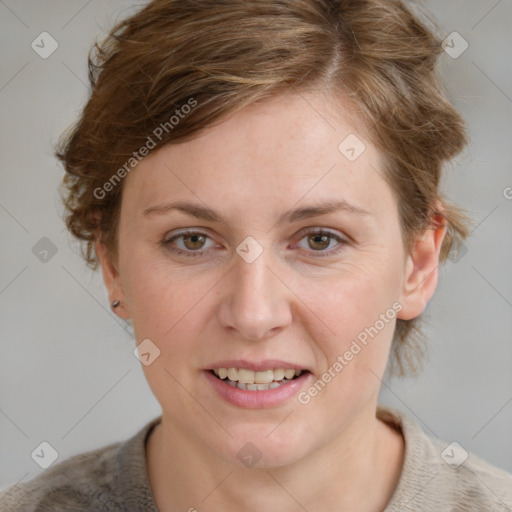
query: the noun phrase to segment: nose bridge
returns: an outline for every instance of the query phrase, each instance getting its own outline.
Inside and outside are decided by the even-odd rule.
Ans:
[[[257,258],[252,261],[237,254],[231,276],[228,282],[228,289],[221,306],[221,320],[224,326],[237,330],[240,337],[250,339],[259,339],[264,337],[270,332],[286,326],[290,321],[291,317],[287,289],[277,276],[273,267],[277,266],[273,260],[270,249],[265,248]],[[242,243],[240,249],[244,248]]]
[[[249,302],[254,301],[260,302],[262,299],[266,299],[264,303],[268,303],[274,283],[273,282],[276,278],[270,269],[271,265],[268,255],[269,251],[265,250],[258,258],[251,262],[246,261],[241,257],[237,263],[235,272],[236,278],[234,291],[239,298]]]

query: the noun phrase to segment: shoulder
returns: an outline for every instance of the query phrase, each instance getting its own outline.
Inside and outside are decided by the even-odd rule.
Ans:
[[[27,482],[16,484],[0,493],[0,510],[7,510],[11,512],[36,512],[63,510],[70,511],[101,510],[110,510],[108,500],[111,493],[111,489],[117,487],[114,482],[116,453],[122,443],[118,442],[98,449],[86,452],[73,456],[50,467]]]
[[[401,476],[393,497],[385,512],[406,512],[411,511],[415,512],[437,510],[463,512],[500,511],[512,511],[512,475],[504,470],[494,466],[475,454],[466,450],[462,445],[456,442],[448,442],[426,434],[417,422],[410,416],[396,409],[379,407],[378,416],[385,421],[400,428],[405,439],[405,457]]]
[[[448,497],[458,505],[462,502],[468,511],[476,511],[487,510],[491,512],[496,511],[512,511],[512,475],[504,470],[492,465],[482,458],[467,450],[457,442],[446,442],[437,438],[429,437],[428,441],[437,457],[438,472],[435,479],[443,482],[438,486],[444,490],[444,495]]]
[[[122,510],[153,512],[156,508],[149,483],[146,463],[145,442],[152,428],[161,421],[161,417],[149,421],[129,439],[109,444],[100,448],[75,455],[53,465],[27,482],[16,484],[0,493],[0,510],[12,512],[110,512]]]

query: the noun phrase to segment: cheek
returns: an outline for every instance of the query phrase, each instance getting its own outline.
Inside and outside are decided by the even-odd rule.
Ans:
[[[182,389],[192,389],[193,382],[190,366],[199,367],[197,340],[204,339],[203,328],[208,302],[207,292],[213,284],[204,276],[200,278],[189,275],[182,269],[178,270],[168,263],[156,265],[146,262],[138,264],[136,258],[126,267],[128,279],[124,290],[129,298],[131,319],[137,344],[148,338],[158,347],[159,355],[151,364],[142,366],[145,377],[154,395],[166,411],[181,411],[183,407],[191,407],[190,397]],[[201,415],[200,409],[194,412]],[[175,403],[181,403],[178,408]]]
[[[385,259],[381,258],[379,262],[347,266],[339,271],[335,277],[320,279],[304,280],[299,290],[298,294],[317,317],[316,325],[323,324],[328,338],[346,340],[355,336],[363,329],[376,321],[381,313],[385,313],[392,305],[399,295],[397,283],[399,282],[398,268],[394,269],[387,265],[382,264]]]
[[[206,275],[201,276],[195,275],[182,267],[178,268],[166,261],[160,260],[156,263],[142,254],[135,254],[126,262],[123,288],[130,306],[130,314],[137,340],[145,338],[153,338],[161,344],[168,344],[174,338],[175,334],[185,330],[191,335],[197,322],[202,300],[211,286]]]
[[[338,267],[329,272],[321,271],[288,276],[293,283],[293,290],[297,297],[293,306],[297,313],[297,320],[316,342],[330,359],[333,351],[338,355],[361,332],[375,323],[381,313],[390,308],[398,295],[399,263],[386,248],[380,246],[352,252]],[[215,271],[215,267],[201,270],[196,266],[174,265],[170,259],[163,258],[158,253],[148,254],[143,251],[131,251],[122,262],[123,284],[137,341],[147,338],[154,339],[167,347],[178,339],[184,346],[187,339],[191,341],[201,333],[203,328],[202,321],[216,321],[210,318],[218,308],[216,302],[220,299],[215,286],[224,286],[221,281],[222,273]]]
[[[320,352],[319,365],[321,373],[317,378],[324,376],[331,382],[326,393],[322,392],[318,404],[324,399],[338,405],[332,409],[335,416],[343,408],[363,402],[373,395],[379,384],[387,364],[397,315],[396,311],[400,277],[398,261],[381,253],[378,258],[368,257],[364,263],[348,266],[333,279],[325,280],[321,283],[315,280],[300,291],[300,296],[308,298],[304,301],[312,311],[310,326],[315,325],[315,332],[310,332]]]

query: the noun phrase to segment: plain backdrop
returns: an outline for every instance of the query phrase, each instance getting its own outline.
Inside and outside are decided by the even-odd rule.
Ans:
[[[0,489],[31,478],[42,471],[30,455],[45,440],[57,450],[60,459],[129,437],[161,411],[143,376],[140,362],[133,356],[134,341],[110,310],[100,274],[89,271],[79,256],[78,247],[64,229],[58,187],[64,172],[53,156],[53,147],[59,135],[76,120],[88,94],[86,58],[93,40],[103,38],[115,21],[137,10],[135,2],[88,0],[50,0],[44,1],[0,0],[0,41],[2,45],[0,81],[0,223],[1,227],[0,298]],[[512,473],[512,199],[512,53],[512,2],[508,0],[433,0],[424,3],[438,21],[443,36],[458,32],[453,46],[460,51],[465,40],[469,47],[456,59],[444,52],[439,65],[447,93],[467,122],[472,141],[465,152],[448,167],[442,188],[449,197],[469,211],[476,224],[461,254],[442,267],[437,293],[428,306],[429,359],[420,378],[384,380],[380,402],[403,410],[418,421],[428,434],[459,445]],[[48,32],[59,47],[45,60],[30,45],[43,32]]]

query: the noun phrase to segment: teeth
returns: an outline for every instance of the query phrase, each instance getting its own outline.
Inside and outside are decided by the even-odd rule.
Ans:
[[[250,384],[254,384],[255,372],[250,370],[244,369],[238,369],[238,381],[241,383]]]
[[[286,382],[273,382],[265,384],[245,384],[241,382],[234,382],[226,379],[226,382],[233,387],[236,387],[240,389],[254,391],[258,390],[261,391],[270,389],[274,389],[284,384]]]
[[[271,383],[274,379],[274,374],[273,370],[266,370],[264,371],[255,372],[254,377],[254,382],[261,384]]]
[[[283,379],[285,374],[285,370],[283,369],[275,369],[273,373],[274,373],[274,380],[278,381]]]
[[[288,379],[292,379],[295,375],[295,370],[291,369],[286,369],[284,372],[284,377]]]
[[[251,370],[242,368],[219,368],[213,370],[216,376],[223,380],[227,378],[226,382],[233,382],[241,389],[249,389],[253,390],[262,389],[272,389],[278,386],[269,387],[266,385],[277,384],[285,379],[290,380],[301,375],[302,370],[294,369],[271,369],[255,372]],[[265,385],[265,388],[256,387]]]

